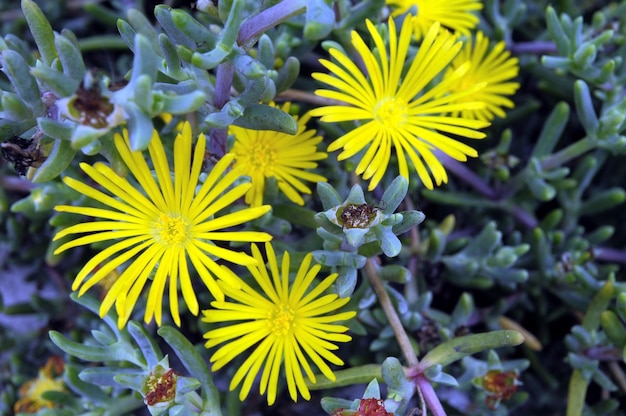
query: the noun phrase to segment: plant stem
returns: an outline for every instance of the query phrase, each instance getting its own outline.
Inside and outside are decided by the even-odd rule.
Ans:
[[[253,40],[256,44],[256,39],[268,30],[282,22],[302,13],[306,10],[306,1],[302,0],[292,0],[288,1],[283,1],[267,9],[243,22],[240,28],[236,44],[245,46]]]
[[[596,147],[595,140],[588,137],[585,137],[554,154],[541,161],[541,168],[547,171],[559,167],[564,164],[573,159],[580,156]]]
[[[482,195],[489,199],[493,200],[498,199],[498,196],[494,189],[489,186],[485,181],[469,169],[462,163],[455,160],[442,152],[438,151],[434,153],[435,155],[449,171],[472,187]]]
[[[418,365],[418,361],[409,338],[399,318],[380,278],[372,258],[368,258],[365,267],[365,271],[381,305],[390,324],[407,363],[408,367],[414,367]]]
[[[428,407],[434,416],[445,416],[446,413],[433,388],[429,381],[423,374],[419,374],[415,380],[420,391]]]

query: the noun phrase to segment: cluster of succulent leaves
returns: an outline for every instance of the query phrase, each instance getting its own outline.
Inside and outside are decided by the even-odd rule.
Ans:
[[[363,384],[363,398],[384,399],[385,408],[400,415],[419,405],[413,385],[396,357],[401,357],[393,331],[372,289],[357,279],[368,258],[380,256],[379,274],[420,359],[420,372],[436,386],[440,400],[462,414],[506,414],[515,408],[527,412],[567,410],[568,414],[613,414],[626,394],[623,362],[626,358],[626,288],[621,268],[626,262],[626,232],[623,212],[626,141],[626,3],[560,2],[558,12],[546,1],[487,0],[483,24],[493,38],[509,40],[520,60],[522,90],[506,120],[494,122],[480,150],[481,159],[462,165],[452,161],[445,163],[453,178],[444,188],[421,191],[417,182],[395,179],[382,194],[365,195],[359,185],[349,189],[345,173],[332,160],[326,167],[331,185],[319,184],[316,195],[322,209],[276,208],[265,226],[303,233],[298,250],[315,250],[316,260],[341,276],[337,284],[340,294],[350,296],[360,315],[350,326],[354,341],[343,349],[350,369],[337,371],[337,381],[320,380],[312,390]],[[81,259],[69,258],[62,264],[52,255],[54,227],[67,226],[68,218],[52,214],[52,207],[79,197],[59,183],[58,175],[76,170],[76,162],[98,156],[122,172],[124,168],[110,141],[121,121],[113,116],[122,110],[134,149],[144,149],[158,115],[196,113],[198,127],[209,134],[215,150],[226,146],[226,128],[229,124],[291,132],[296,128],[291,116],[260,103],[295,85],[310,90],[314,86],[299,74],[305,57],[329,34],[340,37],[382,9],[384,1],[289,1],[289,11],[273,24],[289,20],[274,30],[248,18],[278,2],[219,1],[217,8],[204,1],[205,12],[191,12],[162,5],[150,10],[109,9],[88,2],[73,16],[63,16],[63,1],[42,2],[43,13],[32,0],[23,0],[20,19],[2,19],[0,46],[4,76],[0,81],[0,142],[16,137],[29,138],[37,134],[47,158],[28,181],[18,179],[6,163],[0,167],[0,268],[3,280],[11,275],[41,284],[54,280],[59,297],[48,299],[35,295],[26,303],[0,307],[3,315],[43,315],[52,343],[44,331],[17,335],[0,324],[0,413],[9,411],[20,385],[36,374],[38,357],[67,352],[66,382],[71,391],[46,396],[64,407],[45,414],[125,414],[145,406],[143,381],[156,370],[171,366],[181,373],[168,414],[220,414],[220,396],[198,347],[203,324],[185,320],[185,335],[167,326],[153,332],[132,320],[124,330],[117,329],[113,312],[101,320],[94,315],[77,313],[81,306],[67,306],[69,284],[59,276],[75,270]],[[515,372],[521,382],[518,391],[491,411],[480,379],[491,370]],[[75,112],[78,91],[97,93],[107,124],[86,125]],[[377,220],[369,227],[354,229],[333,221],[345,207],[367,205]],[[480,352],[515,344],[502,328],[530,330],[541,344]],[[112,71],[92,70],[91,51],[109,48]],[[322,399],[324,411],[359,409],[359,400]],[[228,414],[238,414],[242,406],[231,393],[224,403]],[[72,300],[96,312],[97,300],[87,297]],[[91,25],[106,28],[100,37],[81,32]],[[343,11],[341,21],[328,20],[334,6]],[[13,1],[0,1],[0,10],[15,10]],[[379,382],[387,385],[386,397],[381,397]],[[62,110],[68,116],[62,120],[53,117]],[[240,92],[235,98],[230,95],[231,86]],[[153,415],[166,410],[151,406]],[[246,51],[254,43],[255,56]],[[296,211],[300,219],[288,222]]]

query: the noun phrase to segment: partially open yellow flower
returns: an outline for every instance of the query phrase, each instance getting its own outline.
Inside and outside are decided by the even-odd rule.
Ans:
[[[474,13],[483,9],[483,5],[481,0],[387,0],[386,3],[393,8],[392,15],[395,17],[408,12],[413,8],[417,11],[416,17],[412,22],[415,36],[418,40],[424,37],[434,23],[441,23],[442,29],[446,29],[456,34],[469,36],[471,30],[476,27],[479,22],[479,17]]]
[[[50,408],[54,407],[54,403],[43,398],[41,394],[50,391],[66,392],[63,376],[64,363],[60,357],[54,356],[49,358],[44,367],[40,368],[38,377],[23,384],[19,391],[21,397],[14,405],[14,413],[35,413],[44,408]]]
[[[245,196],[245,201],[252,206],[260,206],[263,202],[263,195],[266,178],[274,177],[281,192],[286,195],[289,200],[299,205],[304,205],[304,200],[300,194],[311,194],[311,189],[303,182],[307,181],[315,183],[328,181],[325,177],[309,171],[317,167],[317,161],[327,158],[327,153],[318,151],[317,146],[322,140],[322,136],[316,135],[315,130],[307,130],[306,125],[310,118],[310,114],[306,113],[301,117],[294,116],[298,124],[298,132],[294,135],[273,131],[248,129],[231,125],[228,131],[235,136],[235,142],[231,151],[235,156],[235,168],[241,168],[243,173],[251,178],[252,186]],[[288,113],[292,103],[287,102],[280,108]]]

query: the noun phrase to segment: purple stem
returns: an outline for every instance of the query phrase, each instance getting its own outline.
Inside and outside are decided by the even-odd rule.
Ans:
[[[419,374],[416,378],[417,387],[421,392],[425,401],[433,416],[446,416],[446,413],[437,395],[429,381],[425,377],[423,374]]]
[[[530,54],[540,55],[549,54],[553,54],[557,52],[556,46],[553,42],[549,41],[539,41],[535,42],[525,42],[515,43],[511,45],[509,49],[513,55]]]
[[[471,186],[484,196],[493,200],[499,199],[497,193],[481,178],[469,169],[463,164],[455,160],[442,152],[438,151],[434,153],[435,155],[449,171]]]
[[[224,62],[217,67],[214,100],[213,104],[215,108],[221,110],[230,98],[230,91],[232,84],[235,69],[233,64],[230,62]],[[227,128],[213,128],[210,132],[209,152],[213,153],[218,157],[223,156],[226,152],[227,132]]]
[[[626,264],[626,252],[624,251],[606,247],[598,247],[593,250],[594,257],[596,260]]]
[[[269,29],[288,19],[305,11],[306,7],[306,1],[302,0],[290,0],[288,1],[283,1],[267,9],[243,22],[240,28],[237,40],[238,45],[244,45],[263,34]]]

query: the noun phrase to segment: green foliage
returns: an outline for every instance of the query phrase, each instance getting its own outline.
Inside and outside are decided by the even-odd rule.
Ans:
[[[625,175],[626,133],[626,1],[602,2],[499,1],[485,0],[479,27],[493,41],[503,40],[519,62],[521,88],[506,119],[494,119],[483,141],[475,145],[481,157],[462,163],[437,153],[449,174],[448,183],[431,191],[423,188],[413,173],[407,180],[390,169],[377,189],[367,195],[354,177],[355,163],[330,156],[317,170],[326,177],[303,207],[272,203],[272,211],[248,227],[272,232],[276,245],[290,250],[294,260],[311,251],[325,272],[340,274],[330,292],[351,299],[345,310],[358,310],[357,318],[346,323],[353,339],[339,350],[346,368],[334,367],[335,381],[316,373],[315,383],[305,378],[308,388],[318,394],[304,410],[319,411],[317,400],[331,389],[342,389],[343,398],[353,394],[352,386],[363,385],[360,399],[321,398],[323,411],[357,412],[364,399],[380,399],[385,410],[403,416],[418,408],[436,414],[504,415],[511,413],[562,412],[566,402],[568,416],[617,414],[626,394],[626,287],[623,268],[626,263]],[[57,407],[40,411],[42,415],[125,415],[149,411],[152,415],[245,414],[256,400],[241,404],[235,392],[227,392],[233,366],[213,374],[201,343],[205,325],[184,310],[182,328],[145,326],[134,318],[123,331],[117,328],[115,312],[98,318],[99,300],[69,294],[73,277],[93,252],[88,246],[62,258],[51,254],[63,241],[50,242],[53,234],[84,219],[52,212],[56,204],[84,204],[88,198],[68,189],[60,180],[67,175],[80,178],[79,163],[108,162],[121,177],[128,171],[112,142],[114,135],[127,128],[133,150],[145,151],[156,128],[170,153],[177,123],[186,120],[209,137],[205,170],[232,145],[227,133],[229,125],[294,134],[298,130],[294,117],[266,103],[287,98],[301,103],[300,114],[322,102],[311,94],[318,86],[310,77],[331,47],[352,56],[351,31],[363,32],[366,17],[380,24],[393,7],[381,0],[199,1],[195,10],[180,0],[146,10],[146,2],[78,2],[21,0],[21,4],[0,0],[0,64],[0,143],[4,154],[17,146],[28,173],[17,176],[19,164],[6,155],[0,167],[0,412],[9,415],[20,396],[19,387],[37,375],[44,356],[63,354],[65,391],[47,392],[43,396]],[[146,405],[149,377],[165,377],[174,368],[176,391],[170,401]],[[331,139],[352,128],[351,123],[312,123]],[[282,184],[274,177],[265,182],[265,200],[275,201]],[[32,294],[13,302],[14,281],[31,288]],[[22,317],[37,320],[16,330],[10,323]],[[207,293],[197,293],[202,309],[214,301]],[[511,383],[505,391],[493,391],[493,380]],[[386,302],[371,282],[379,279]],[[398,324],[406,334],[406,344],[399,341]],[[399,322],[389,317],[388,306],[393,307]],[[29,146],[14,145],[19,138],[29,141]]]

